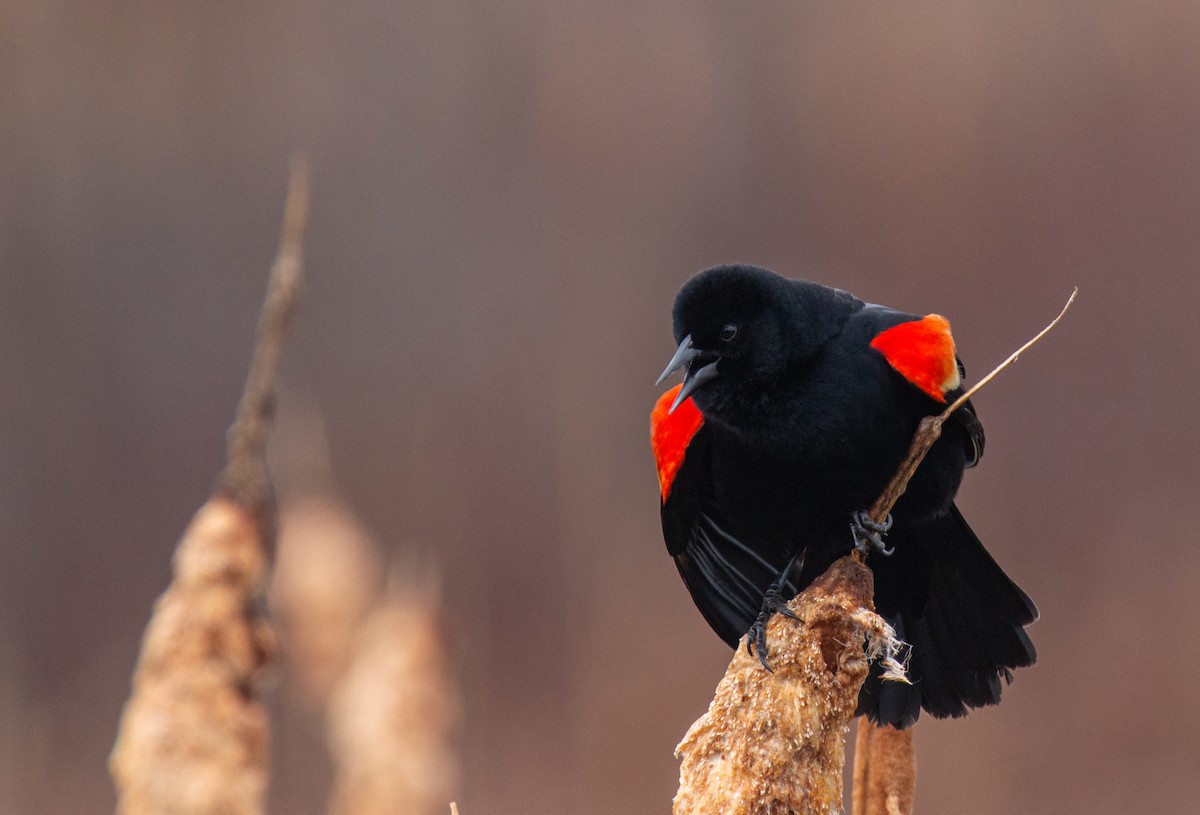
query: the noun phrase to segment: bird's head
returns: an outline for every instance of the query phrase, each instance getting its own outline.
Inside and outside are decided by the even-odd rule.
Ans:
[[[804,361],[833,333],[830,326],[835,319],[839,325],[850,302],[862,304],[843,292],[815,284],[786,279],[763,268],[746,265],[724,265],[702,271],[682,286],[673,308],[674,335],[679,346],[658,382],[679,370],[685,370],[684,382],[671,410],[690,396],[703,413],[712,417],[759,397],[793,365]]]

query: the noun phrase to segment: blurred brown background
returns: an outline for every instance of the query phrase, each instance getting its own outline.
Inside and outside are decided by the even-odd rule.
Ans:
[[[960,504],[996,556],[1040,603],[1039,667],[1021,672],[1002,705],[954,722],[921,721],[919,812],[1186,811],[1198,797],[1197,591],[1200,559],[1196,538],[1200,163],[1200,3],[1138,2],[695,3],[471,2],[116,3],[0,0],[0,813],[110,812],[113,800],[104,765],[150,606],[164,586],[176,537],[212,487],[245,369],[281,213],[289,153],[308,149],[315,172],[306,300],[286,365],[287,401],[317,404],[325,417],[337,486],[371,531],[397,556],[439,563],[465,702],[463,814],[666,812],[677,781],[672,747],[706,704],[729,655],[692,607],[659,538],[656,482],[645,436],[655,377],[672,351],[668,309],[678,284],[705,265],[739,259],[847,288],[871,301],[950,316],[969,371],[977,377],[1048,321],[1076,283],[1082,292],[1066,323],[975,400],[988,428],[988,454],[963,487]],[[272,812],[321,813],[329,775],[317,723],[284,711],[276,722]]]

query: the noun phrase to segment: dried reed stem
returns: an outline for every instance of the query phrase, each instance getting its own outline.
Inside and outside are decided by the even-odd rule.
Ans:
[[[436,595],[429,589],[397,590],[367,619],[354,660],[331,696],[327,713],[329,747],[337,771],[329,808],[330,815],[439,815],[445,811],[458,775],[458,759],[450,741],[460,715],[458,697],[450,673]]]
[[[858,721],[852,795],[852,815],[905,815],[912,812],[915,791],[916,767],[912,728],[900,731],[890,726],[880,727],[863,718]]]
[[[263,504],[270,495],[265,452],[267,437],[274,410],[275,381],[278,364],[298,302],[302,268],[302,240],[308,212],[309,188],[307,159],[297,155],[292,161],[282,229],[277,254],[270,273],[266,298],[260,313],[256,344],[247,379],[234,421],[228,432],[227,465],[220,479],[220,489],[247,506]]]
[[[768,673],[746,649],[738,649],[708,711],[690,729],[675,752],[681,758],[680,787],[674,802],[674,815],[717,812],[751,815],[774,813],[840,813],[845,730],[856,709],[859,689],[868,673],[868,655],[893,656],[898,645],[889,626],[872,611],[873,577],[864,564],[845,556],[787,605],[800,618],[798,622],[776,614],[767,625],[775,673]]]
[[[378,602],[382,588],[382,567],[376,546],[346,507],[331,495],[321,495],[283,502],[280,512],[279,538],[270,594],[270,604],[280,636],[287,689],[308,708],[323,713],[330,694],[352,661],[363,621]]]
[[[158,601],[144,637],[130,699],[125,708],[109,766],[118,791],[118,812],[124,815],[217,815],[256,815],[261,812],[267,780],[268,730],[266,713],[255,697],[254,684],[273,651],[271,632],[251,601],[266,571],[261,517],[227,498],[215,497],[202,507],[185,533],[174,558],[174,580]]]
[[[274,649],[274,637],[257,604],[267,569],[269,487],[264,456],[275,370],[294,305],[300,264],[299,245],[306,205],[306,181],[302,162],[293,163],[281,252],[273,268],[250,375],[230,436],[227,466],[214,496],[201,507],[180,542],[173,559],[173,581],[157,602],[145,633],[129,701],[124,709],[110,763],[121,815],[258,815],[263,812],[269,753],[268,717],[257,698],[256,684]]]

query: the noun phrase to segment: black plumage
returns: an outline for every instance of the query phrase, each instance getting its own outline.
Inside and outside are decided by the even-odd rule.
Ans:
[[[674,334],[679,347],[671,367],[687,369],[681,396],[691,399],[703,419],[681,449],[673,450],[655,436],[661,474],[667,457],[677,466],[663,486],[662,523],[667,546],[697,606],[720,637],[735,648],[760,612],[764,593],[794,554],[801,554],[784,593],[791,597],[853,547],[849,517],[873,502],[897,468],[922,417],[939,412],[962,391],[953,370],[944,394],[917,387],[913,373],[871,345],[884,331],[925,318],[864,302],[845,292],[809,282],[788,280],[758,267],[720,266],[694,276],[680,291],[674,307]],[[893,511],[894,524],[886,539],[894,554],[871,553],[868,562],[875,574],[877,609],[913,647],[909,669],[913,686],[881,681],[875,668],[860,695],[860,711],[875,721],[907,727],[923,708],[934,716],[963,716],[969,708],[996,703],[1012,669],[1033,664],[1035,651],[1023,628],[1037,617],[1036,607],[996,564],[952,503],[964,471],[982,456],[985,435],[970,403],[954,412]],[[923,359],[943,346],[910,348],[919,365],[958,365],[947,333],[948,360]],[[664,434],[670,421],[664,402],[656,409],[653,433]]]

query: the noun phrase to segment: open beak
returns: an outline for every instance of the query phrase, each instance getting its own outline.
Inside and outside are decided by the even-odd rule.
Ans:
[[[699,388],[717,377],[717,360],[695,368],[691,363],[703,353],[694,347],[689,334],[681,342],[671,360],[655,384],[660,383],[671,374],[683,368],[687,368],[683,384],[677,396],[668,411],[670,413]]]

